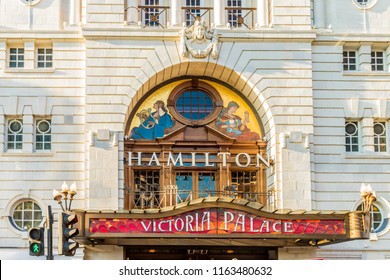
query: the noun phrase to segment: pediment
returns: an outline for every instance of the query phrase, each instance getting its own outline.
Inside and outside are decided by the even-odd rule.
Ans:
[[[166,141],[170,142],[175,141],[189,141],[212,142],[221,143],[219,142],[229,143],[233,144],[236,140],[231,138],[227,136],[210,126],[206,125],[207,126],[194,127],[185,125],[181,125],[171,132],[167,134],[163,137],[158,139],[159,143]]]

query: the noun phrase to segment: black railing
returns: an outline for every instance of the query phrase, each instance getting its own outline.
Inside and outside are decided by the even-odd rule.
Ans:
[[[197,191],[186,191],[180,190],[175,186],[166,186],[164,190],[159,190],[155,188],[125,188],[125,194],[128,198],[128,209],[158,209],[176,205],[185,202],[189,202],[195,199],[211,197],[223,197],[235,199],[244,199],[250,202],[256,202],[268,205],[273,204],[274,198],[274,194],[271,192],[266,193],[258,192],[241,192],[233,186],[229,186],[220,191],[211,190]]]
[[[234,7],[227,7],[225,8],[226,12],[226,20],[230,25],[231,28],[243,28],[250,29],[248,30],[254,29],[254,13],[256,10],[256,8]]]
[[[186,24],[187,27],[192,25],[196,20],[201,21],[207,22],[209,27],[210,27],[211,23],[211,15],[212,15],[211,11],[214,8],[210,7],[192,6],[186,6],[181,8],[184,10],[184,20]]]
[[[129,23],[140,23],[140,27],[153,27],[166,28],[168,27],[170,6],[152,6],[129,6],[125,8],[125,21]],[[232,28],[254,29],[255,25],[255,14],[256,8],[248,7],[225,7],[226,13],[226,21],[230,26]],[[184,18],[182,19],[186,24],[186,26],[190,26],[197,20],[204,21],[210,27],[213,20],[213,12],[212,14],[213,7],[191,6],[185,6],[181,8],[184,12]],[[129,16],[132,10],[136,15]]]

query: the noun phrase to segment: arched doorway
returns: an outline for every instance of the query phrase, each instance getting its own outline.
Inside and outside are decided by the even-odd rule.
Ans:
[[[204,197],[226,197],[241,198],[254,202],[266,203],[268,198],[265,171],[269,164],[266,155],[267,142],[263,141],[264,130],[254,109],[241,95],[221,83],[197,77],[192,77],[173,81],[153,90],[141,100],[133,111],[126,126],[125,156],[125,209],[142,208],[161,208]]]

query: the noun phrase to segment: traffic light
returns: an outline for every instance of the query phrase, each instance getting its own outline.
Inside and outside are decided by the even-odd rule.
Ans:
[[[71,213],[63,213],[59,217],[59,234],[58,251],[59,255],[74,256],[76,252],[76,250],[79,246],[78,242],[70,240],[79,234],[79,230],[76,228],[72,228],[73,225],[78,222],[77,214]]]
[[[40,256],[44,255],[44,228],[40,227],[34,227],[29,229],[28,233],[29,239],[29,254],[32,256]]]

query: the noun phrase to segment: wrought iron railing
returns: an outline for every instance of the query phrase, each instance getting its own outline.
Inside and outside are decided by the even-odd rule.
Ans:
[[[125,194],[128,198],[128,209],[157,209],[176,205],[185,202],[189,202],[195,199],[210,197],[224,197],[236,199],[237,198],[248,200],[250,202],[256,202],[268,205],[273,204],[274,198],[273,192],[264,193],[262,192],[240,192],[233,186],[228,186],[220,191],[211,190],[199,191],[194,191],[180,190],[174,185],[170,186],[166,186],[163,190],[158,190],[157,186],[151,186],[147,188],[131,188],[129,187],[125,188]]]
[[[138,8],[141,14],[141,23],[143,27],[156,27],[167,28],[169,6],[138,6]]]
[[[211,17],[212,15],[211,11],[214,8],[210,7],[192,6],[186,6],[181,8],[184,10],[184,20],[186,24],[187,27],[190,26],[197,20],[208,23],[209,28],[211,25]]]
[[[129,6],[125,8],[125,22],[139,25],[141,27],[153,27],[166,28],[168,27],[170,6],[158,6],[146,5],[144,6]],[[226,15],[226,21],[231,28],[255,29],[255,14],[256,8],[252,7],[225,7]],[[212,14],[213,7],[193,6],[184,6],[182,8],[184,16],[183,21],[188,26],[192,25],[196,19],[204,22],[210,27],[213,20],[213,12]]]
[[[226,20],[232,29],[233,28],[241,28],[250,29],[248,30],[254,29],[254,14],[256,10],[256,8],[239,7],[227,7],[225,8],[226,12]]]

